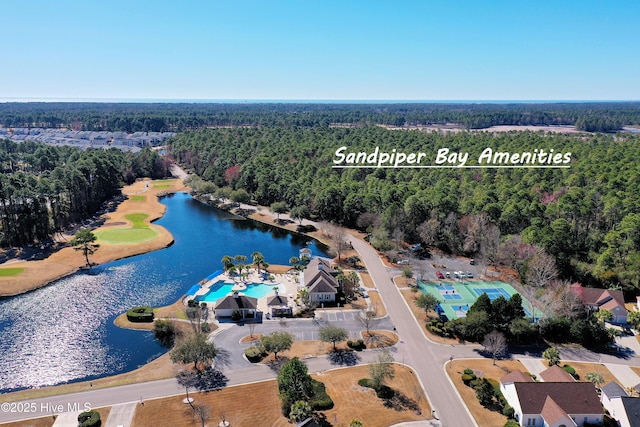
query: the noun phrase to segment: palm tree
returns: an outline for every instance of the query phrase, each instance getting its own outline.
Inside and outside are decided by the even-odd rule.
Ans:
[[[243,255],[236,255],[234,258],[235,262],[236,260],[236,265],[240,275],[242,275],[242,271],[246,265],[244,263],[247,259],[247,257]]]
[[[260,272],[260,268],[262,264],[263,264],[265,259],[262,253],[255,251],[257,252],[253,252],[251,256],[252,258],[253,263],[256,267],[258,271],[259,274]]]
[[[605,382],[604,377],[603,375],[597,372],[593,371],[586,374],[586,379],[591,382],[598,388],[599,386]]]
[[[223,265],[223,268],[225,272],[229,271],[234,265],[234,260],[231,256],[227,255],[226,255],[222,257],[221,261]]]

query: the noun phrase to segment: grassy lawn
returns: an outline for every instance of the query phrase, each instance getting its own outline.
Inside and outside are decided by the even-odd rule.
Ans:
[[[464,370],[468,368],[473,370],[478,377],[492,378],[498,380],[510,372],[516,369],[526,372],[526,368],[518,361],[504,360],[506,361],[497,361],[495,366],[492,364],[492,360],[478,359],[468,359],[466,360],[455,360],[448,364],[446,371],[475,420],[479,426],[503,426],[507,420],[505,416],[497,412],[491,411],[483,407],[479,402],[473,389],[465,385],[462,381],[461,376]]]
[[[132,227],[135,228],[149,228],[148,224],[143,221],[148,218],[148,214],[142,213],[134,213],[125,215],[126,219],[132,222]]]
[[[135,195],[128,198],[132,201],[137,202],[142,202],[146,200],[146,196],[139,195]]]
[[[156,230],[150,228],[148,223],[144,222],[148,218],[148,214],[142,213],[132,213],[125,215],[125,218],[132,223],[131,228],[116,228],[98,232],[96,234],[100,240],[114,244],[121,244],[138,243],[150,240],[156,237],[158,234]]]
[[[347,426],[352,419],[360,419],[366,426],[381,427],[403,422],[423,420],[430,416],[431,410],[416,377],[411,369],[400,365],[395,365],[395,378],[389,382],[390,386],[399,392],[396,399],[387,407],[384,401],[376,397],[373,391],[358,385],[357,380],[368,377],[368,368],[362,366],[332,370],[312,376],[325,384],[328,392],[335,404],[333,409],[321,412],[328,422],[336,426]],[[250,426],[255,425],[279,427],[292,426],[281,414],[276,380],[271,380],[248,385],[235,386],[204,394],[189,393],[195,400],[194,404],[204,404],[210,408],[209,426],[215,425],[220,421],[223,413],[232,426]],[[169,398],[145,401],[144,406],[138,406],[132,425],[134,427],[158,426],[158,420],[163,420],[162,425],[193,427],[201,425],[190,415],[190,407],[182,402],[184,395]],[[419,406],[419,411],[412,409],[413,405]]]
[[[154,184],[154,188],[160,188],[158,189],[169,188],[173,186],[170,184]]]
[[[15,276],[23,272],[25,268],[0,268],[0,277],[4,277]]]

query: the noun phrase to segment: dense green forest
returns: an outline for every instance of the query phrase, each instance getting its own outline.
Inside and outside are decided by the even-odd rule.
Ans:
[[[167,174],[167,162],[149,149],[142,150],[139,154],[124,153],[118,149],[80,151],[73,147],[54,147],[26,141],[19,144],[6,140],[0,140],[0,246],[17,246],[46,241],[70,224],[89,217],[99,210],[103,203],[118,194],[123,183],[130,182],[141,176],[162,177]]]
[[[419,131],[390,131],[373,126],[363,128],[281,127],[210,129],[181,133],[171,140],[171,151],[177,161],[212,183],[207,191],[230,195],[229,191],[243,189],[257,202],[263,205],[284,201],[289,208],[306,207],[314,217],[368,230],[372,235],[372,243],[383,249],[400,240],[419,242],[453,253],[473,256],[489,264],[501,261],[518,268],[518,254],[533,246],[542,248],[554,258],[561,277],[593,285],[621,286],[629,295],[638,291],[640,278],[640,163],[640,137],[628,134],[608,135],[553,135],[530,132],[490,133],[427,133]],[[434,153],[441,148],[468,152],[475,159],[486,147],[510,153],[542,149],[571,153],[570,169],[334,169],[335,149],[345,145],[354,151],[391,150]]]
[[[640,102],[542,103],[370,103],[169,103],[30,103],[0,103],[0,127],[22,127],[69,128],[77,130],[94,130],[134,132],[139,131],[180,131],[205,127],[230,126],[303,126],[307,127],[326,126],[337,123],[363,126],[378,124],[398,126],[454,123],[469,129],[478,129],[496,125],[576,125],[581,131],[608,132],[619,130],[622,125],[640,125]]]

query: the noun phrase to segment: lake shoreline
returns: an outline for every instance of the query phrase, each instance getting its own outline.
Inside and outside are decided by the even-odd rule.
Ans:
[[[123,201],[119,203],[115,211],[104,215],[104,224],[92,232],[122,227],[123,223],[128,225],[128,220],[124,219],[125,215],[134,212],[142,212],[148,214],[147,221],[152,228],[158,232],[158,236],[150,241],[128,244],[114,244],[99,242],[101,246],[90,259],[94,266],[166,248],[173,244],[174,238],[168,230],[152,223],[164,215],[166,208],[159,200],[163,196],[179,192],[186,192],[190,190],[181,179],[173,179],[164,182],[162,186],[154,187],[152,180],[142,180],[121,189],[122,195],[126,197]],[[87,268],[82,254],[70,247],[64,247],[42,260],[13,261],[9,264],[11,268],[24,268],[23,272],[14,276],[0,277],[0,299],[9,298],[30,292],[45,287],[56,281]],[[142,196],[143,200],[133,201],[131,196]]]

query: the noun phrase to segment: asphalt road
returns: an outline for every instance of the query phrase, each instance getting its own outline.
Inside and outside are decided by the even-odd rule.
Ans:
[[[468,358],[481,357],[478,352],[482,347],[475,345],[443,345],[428,340],[391,278],[394,274],[399,274],[399,270],[386,268],[373,248],[365,242],[350,236],[352,245],[358,252],[381,295],[389,315],[379,323],[376,328],[396,329],[401,341],[392,349],[396,361],[412,366],[421,381],[431,405],[443,427],[473,426],[477,425],[446,374],[445,365],[450,358]],[[0,405],[0,423],[49,415],[85,407],[100,407],[132,402],[141,402],[155,398],[185,394],[185,389],[174,379],[163,380],[97,390],[89,389],[83,392]],[[241,327],[234,326],[217,334],[214,339],[219,348],[225,350],[216,364],[224,374],[223,382],[227,385],[237,385],[272,379],[276,377],[275,371],[264,365],[252,365],[242,357],[243,349],[249,344],[240,344],[240,339],[249,334],[249,325]],[[329,321],[348,330],[351,337],[356,337],[362,328],[348,311],[338,311],[314,321],[306,319],[287,320],[283,322],[272,320],[256,326],[254,332],[267,334],[275,330],[286,330],[295,335],[297,339],[316,339],[319,327]],[[329,356],[304,359],[311,372],[319,372],[338,367],[371,362],[377,355],[377,350],[368,350],[356,353],[351,358],[335,360]],[[638,365],[638,358],[634,353],[616,356],[593,353],[583,349],[562,349],[561,354],[563,359]],[[446,261],[448,271],[460,270],[478,273],[477,266],[469,266],[466,260]],[[428,261],[424,261],[423,271],[435,279],[435,270]],[[538,349],[528,353],[524,348],[520,355],[540,358]]]
[[[381,295],[391,320],[394,324],[400,337],[401,341],[397,346],[400,353],[404,356],[404,360],[396,360],[412,366],[419,377],[426,391],[432,407],[435,411],[443,426],[472,426],[477,425],[445,373],[444,364],[452,357],[478,357],[472,346],[459,346],[455,347],[432,343],[427,339],[391,278],[386,268],[373,248],[367,243],[352,237],[351,242],[354,248],[359,254]]]

